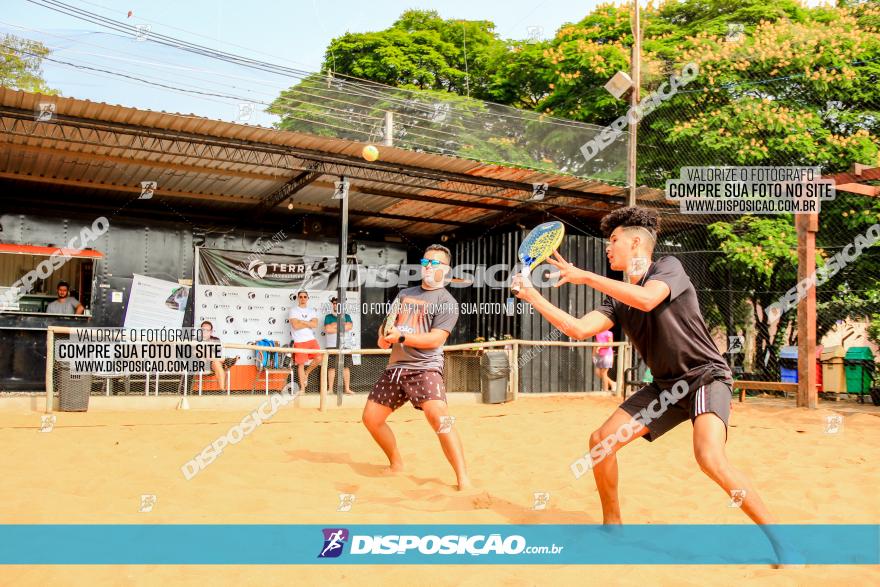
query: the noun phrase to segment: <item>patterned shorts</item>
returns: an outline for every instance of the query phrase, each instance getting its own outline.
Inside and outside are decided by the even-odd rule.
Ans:
[[[445,387],[442,374],[438,371],[432,371],[397,368],[390,368],[385,370],[369,395],[368,399],[395,410],[401,407],[408,399],[416,409],[420,409],[423,402],[431,400],[438,400],[446,402]]]

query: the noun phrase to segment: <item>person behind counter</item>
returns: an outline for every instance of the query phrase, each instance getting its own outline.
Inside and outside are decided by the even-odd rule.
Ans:
[[[84,307],[76,298],[69,296],[69,284],[64,281],[60,281],[57,287],[57,293],[58,297],[55,301],[48,303],[46,312],[52,314],[82,315],[84,312]]]

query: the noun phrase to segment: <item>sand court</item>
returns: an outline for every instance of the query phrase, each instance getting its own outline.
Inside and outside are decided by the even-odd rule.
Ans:
[[[522,397],[515,403],[500,405],[452,405],[476,490],[461,492],[422,414],[406,406],[390,418],[406,464],[403,474],[385,475],[386,461],[361,424],[359,409],[318,410],[287,406],[188,480],[180,467],[242,420],[245,411],[198,411],[58,413],[54,430],[41,433],[39,412],[0,413],[0,436],[9,472],[0,490],[0,515],[5,523],[209,524],[601,524],[601,509],[592,476],[575,479],[569,465],[584,453],[588,435],[617,404],[613,398]],[[880,470],[871,459],[880,445],[880,421],[873,413],[847,413],[842,432],[826,434],[825,417],[836,411],[796,409],[783,400],[734,405],[728,453],[733,463],[751,476],[765,501],[784,524],[876,524],[880,519]],[[743,524],[749,521],[699,469],[693,459],[690,424],[683,424],[656,442],[637,441],[619,454],[621,469],[620,489],[624,522],[659,524]],[[371,567],[364,584],[420,584],[472,584],[489,578],[495,584],[575,583],[584,572],[623,584],[651,576],[663,584],[694,584],[748,578],[767,580],[768,584],[838,583],[878,576],[876,568],[811,566],[806,569],[775,571],[758,566],[688,567],[688,580],[681,581],[681,567],[553,566],[395,567]],[[233,567],[226,570],[223,579],[257,577],[268,583],[297,577],[311,585],[355,575],[354,569],[308,567]],[[114,571],[99,567],[15,567],[4,570],[5,578],[30,585],[65,576],[67,582],[114,582]],[[210,567],[128,567],[131,584],[145,584],[165,577],[185,581],[224,572]],[[354,495],[350,511],[338,511],[341,494]],[[535,510],[535,493],[549,493],[546,509]],[[141,512],[143,495],[156,496],[151,512]]]

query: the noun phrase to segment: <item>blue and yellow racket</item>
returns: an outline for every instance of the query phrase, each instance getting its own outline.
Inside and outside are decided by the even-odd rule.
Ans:
[[[528,280],[533,269],[548,259],[561,244],[564,236],[564,224],[558,220],[541,224],[533,229],[522,242],[518,250],[518,258],[522,266],[521,273]],[[514,286],[510,288],[514,295],[519,294],[519,288]]]

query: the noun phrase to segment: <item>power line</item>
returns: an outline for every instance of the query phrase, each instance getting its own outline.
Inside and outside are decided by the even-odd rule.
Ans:
[[[119,22],[56,0],[26,0],[31,3],[94,24],[133,36],[139,36],[159,44],[239,65],[247,66],[271,73],[304,79],[315,74],[313,72],[292,68],[216,50],[150,31],[144,31],[136,27]],[[416,91],[393,87],[346,75],[334,74],[334,79],[341,79],[345,89],[365,97],[371,96],[363,93],[371,90],[378,93],[391,102],[404,103],[403,99],[387,95],[391,91],[419,96]],[[498,104],[483,102],[495,108],[491,116],[531,121],[539,120],[546,124],[555,124],[580,128],[591,128],[600,129],[600,126],[546,116]],[[533,116],[522,116],[526,112]]]
[[[325,112],[315,113],[320,116],[328,116],[341,120],[348,118],[361,118],[373,120],[377,123],[384,121],[383,117],[375,116],[349,109],[335,108],[321,102],[320,106],[323,110],[327,110],[341,113],[341,115],[333,115]],[[362,109],[368,108],[368,106],[323,95],[310,93],[297,88],[290,88],[282,91],[282,94],[300,94],[324,102],[328,101],[342,104]],[[168,64],[139,60],[128,60],[134,63],[168,68],[210,73],[210,74],[236,78],[241,79],[254,79],[252,78],[244,78],[210,70],[180,66],[173,66]],[[240,101],[247,101],[277,108],[283,111],[292,111],[302,109],[300,108],[291,108],[288,106],[278,106],[276,102],[293,102],[297,100],[282,95],[274,99],[273,103],[262,102],[252,98],[234,97]],[[407,129],[407,135],[424,139],[431,140],[435,138],[410,129]],[[426,129],[433,133],[444,135],[451,137],[458,137],[458,134],[437,129]],[[416,142],[411,139],[399,139],[397,140],[432,149],[436,148],[428,144]],[[15,25],[10,25],[22,29],[45,33],[55,37],[75,41],[67,37],[56,35],[35,29],[29,29]],[[85,52],[78,52],[82,54],[126,61],[124,58],[112,56],[103,56]],[[73,67],[77,67],[79,65],[68,62],[62,62],[54,58],[48,60]],[[416,121],[421,120],[417,116],[404,113],[398,113],[402,116]],[[106,47],[92,43],[86,43],[84,44],[106,49]],[[95,67],[96,70],[101,69],[92,64],[86,62],[87,66]],[[102,70],[111,75],[115,75],[115,72],[107,70]],[[204,94],[209,94],[202,88],[197,89]],[[213,80],[199,80],[209,83],[214,83]],[[138,81],[149,81],[145,75],[143,80],[139,79]],[[162,86],[163,84],[150,82],[154,85]],[[361,132],[361,129],[350,129],[356,132]],[[242,89],[232,84],[232,87],[236,89]],[[301,100],[304,104],[309,103],[307,100]],[[335,90],[329,90],[338,93],[342,93]],[[245,89],[245,91],[254,91],[249,89]],[[416,123],[415,127],[421,129]],[[201,79],[191,77],[189,79]],[[462,127],[463,130],[470,130]],[[177,90],[184,89],[178,87]]]
[[[230,46],[249,51],[258,54],[289,62],[290,63],[304,66],[305,64],[281,57],[276,55],[263,52],[241,45],[235,44],[225,40],[212,37],[174,26],[158,21],[142,17],[137,15],[138,19],[148,22],[159,24],[170,29],[190,34],[197,37],[226,44]],[[86,0],[80,0],[80,2],[115,13],[115,9]]]

